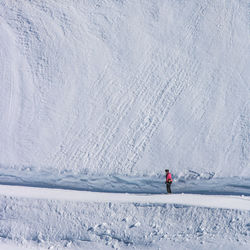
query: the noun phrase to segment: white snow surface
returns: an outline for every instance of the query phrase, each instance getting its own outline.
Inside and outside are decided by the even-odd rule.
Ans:
[[[162,173],[163,168],[169,168],[178,176],[186,170],[191,170],[201,173],[211,172],[220,177],[231,176],[250,177],[249,158],[249,85],[250,80],[249,67],[249,9],[248,1],[231,0],[227,1],[201,1],[197,0],[185,1],[158,0],[154,1],[68,1],[28,0],[10,1],[5,0],[0,2],[0,53],[1,57],[0,72],[1,85],[0,108],[1,112],[0,127],[0,162],[3,168],[17,167],[21,172],[23,166],[30,167],[40,170],[48,168],[75,173],[101,174],[146,175]]]
[[[95,0],[91,1],[65,0],[1,0],[0,6],[0,249],[160,249],[200,249],[250,249],[249,197],[250,193],[250,109],[249,0],[179,0]],[[170,168],[174,178],[172,188],[175,195],[166,195],[164,168]]]
[[[155,195],[129,194],[125,193],[103,193],[97,192],[79,191],[65,190],[55,189],[39,188],[2,185],[0,185],[0,195],[12,196],[25,198],[42,199],[56,200],[71,201],[94,202],[129,203],[163,204],[178,204],[192,206],[197,206],[213,208],[235,209],[246,210],[250,211],[250,197],[242,195],[243,196],[221,196],[205,195],[185,194],[165,195],[167,194]]]
[[[106,249],[116,248],[121,249],[166,249],[166,245],[171,249],[196,249],[209,249],[217,247],[223,249],[247,249],[250,245],[250,196],[216,196],[188,194],[158,195],[150,195],[118,193],[104,193],[29,187],[0,185],[0,209],[1,213],[0,228],[1,237],[6,245],[11,238],[18,245],[32,248],[35,243],[37,248],[56,249]]]

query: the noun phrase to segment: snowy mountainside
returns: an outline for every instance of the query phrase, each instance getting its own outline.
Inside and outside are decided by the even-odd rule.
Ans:
[[[163,0],[95,0],[91,1],[65,0],[1,0],[0,5],[0,237],[0,249],[136,249],[177,249],[249,249],[250,244],[249,197],[250,193],[249,92],[250,75],[249,70],[249,3],[245,0],[185,0],[181,1]],[[173,195],[166,195],[164,168],[169,168],[174,175]]]
[[[1,112],[0,125],[0,163],[4,171],[15,169],[17,173],[29,168],[39,171],[52,169],[61,172],[96,174],[145,175],[158,175],[166,167],[170,168],[176,176],[181,176],[189,170],[207,174],[211,173],[216,177],[242,176],[249,177],[249,59],[248,55],[249,43],[249,22],[247,1],[69,1],[1,1],[0,6],[0,73],[1,85],[0,108]]]

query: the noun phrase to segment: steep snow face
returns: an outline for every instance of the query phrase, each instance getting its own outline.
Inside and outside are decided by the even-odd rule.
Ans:
[[[0,102],[0,164],[4,169],[13,168],[23,171],[25,165],[37,171],[51,168],[63,172],[101,174],[139,175],[160,174],[165,167],[172,169],[175,174],[181,176],[189,170],[221,177],[234,176],[250,176],[249,159],[249,84],[250,80],[248,51],[249,47],[249,21],[247,1],[160,1],[31,1],[1,1],[0,6],[0,79],[1,83]]]

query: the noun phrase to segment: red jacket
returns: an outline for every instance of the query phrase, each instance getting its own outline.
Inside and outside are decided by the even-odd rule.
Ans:
[[[170,171],[169,173],[167,173],[166,177],[166,181],[167,183],[172,182],[172,179]]]

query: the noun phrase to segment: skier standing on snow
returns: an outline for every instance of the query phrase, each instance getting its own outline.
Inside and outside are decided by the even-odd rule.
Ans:
[[[169,193],[171,193],[171,185],[173,180],[172,179],[171,173],[170,173],[168,169],[165,170],[166,174],[166,182],[165,182],[168,194]]]

